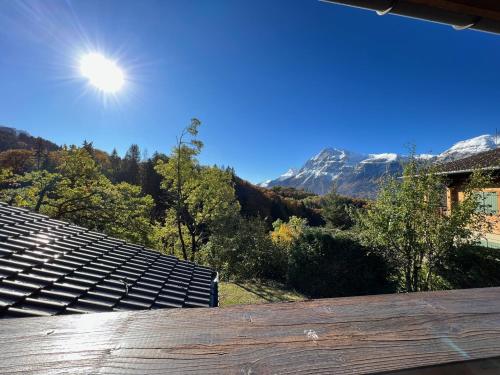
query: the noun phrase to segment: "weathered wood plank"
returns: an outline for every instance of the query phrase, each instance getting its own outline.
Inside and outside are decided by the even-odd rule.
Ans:
[[[393,375],[447,375],[451,374],[456,375],[498,375],[500,372],[500,358],[493,358],[454,363],[422,368],[389,372]]]
[[[358,297],[263,305],[239,306],[221,309],[184,309],[63,316],[59,317],[13,319],[0,322],[0,373],[85,373],[147,374],[180,373],[233,373],[243,374],[306,373],[365,374],[500,356],[500,287],[442,292]]]

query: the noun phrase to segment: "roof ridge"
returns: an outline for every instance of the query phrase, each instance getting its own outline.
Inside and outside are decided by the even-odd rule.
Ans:
[[[439,173],[469,173],[477,169],[482,170],[493,170],[500,169],[500,148],[494,148],[496,149],[481,152],[467,157],[439,164],[437,168]]]

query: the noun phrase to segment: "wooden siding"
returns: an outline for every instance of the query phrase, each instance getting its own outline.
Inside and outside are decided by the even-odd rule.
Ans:
[[[191,373],[214,374],[269,374],[282,373],[367,374],[499,357],[500,353],[500,288],[477,289],[423,293],[357,297],[262,305],[235,306],[230,308],[157,310],[13,319],[0,323],[0,373],[45,374],[108,374],[176,374]],[[489,369],[499,363],[492,360]]]
[[[453,203],[458,202],[463,200],[464,195],[463,190],[461,185],[453,185],[447,188],[447,209],[450,210],[452,209]],[[497,215],[488,216],[487,220],[492,224],[492,232],[490,236],[487,235],[487,237],[495,238],[500,235],[500,207],[498,207],[499,210]],[[480,191],[484,192],[492,192],[497,194],[500,199],[500,183],[498,186],[494,186],[485,188]]]

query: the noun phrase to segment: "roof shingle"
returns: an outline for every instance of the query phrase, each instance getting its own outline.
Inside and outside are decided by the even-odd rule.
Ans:
[[[182,307],[209,307],[217,305],[216,274],[213,270],[185,261],[180,261],[176,257],[163,255],[155,251],[73,225],[0,202],[0,318],[111,311]]]
[[[470,172],[476,169],[500,169],[500,149],[493,149],[495,150],[486,151],[461,159],[442,164],[438,167],[438,171],[442,173]]]

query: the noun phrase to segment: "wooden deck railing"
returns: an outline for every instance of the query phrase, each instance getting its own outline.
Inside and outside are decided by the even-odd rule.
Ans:
[[[0,373],[41,374],[79,373],[152,374],[180,373],[229,374],[321,373],[330,374],[364,374],[391,371],[407,375],[449,373],[495,374],[500,372],[499,363],[494,357],[500,357],[500,287],[452,291],[329,299],[290,303],[238,306],[228,308],[163,310],[13,319],[0,321]],[[461,372],[472,368],[475,372]]]

